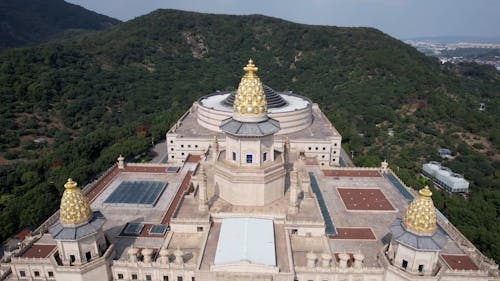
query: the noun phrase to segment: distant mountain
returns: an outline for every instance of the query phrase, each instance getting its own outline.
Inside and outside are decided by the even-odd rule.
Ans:
[[[420,37],[406,38],[401,40],[425,41],[437,43],[455,43],[462,42],[485,43],[500,43],[500,37],[491,37],[471,36],[432,36],[428,37]]]
[[[56,37],[60,37],[60,33],[75,29],[92,30],[101,30],[114,25],[120,22],[119,20],[90,11],[76,5],[68,3],[62,0],[0,0],[0,50],[6,48],[17,47],[45,42]],[[70,32],[69,34],[75,34],[75,32]]]

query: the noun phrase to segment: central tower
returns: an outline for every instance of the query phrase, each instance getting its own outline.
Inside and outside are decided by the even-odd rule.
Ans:
[[[215,183],[221,198],[235,205],[262,206],[281,198],[284,194],[285,174],[283,154],[274,150],[274,134],[279,131],[279,122],[267,116],[267,102],[262,84],[257,74],[258,69],[250,58],[247,65],[243,68],[245,72],[238,87],[233,108],[233,116],[223,121],[220,128],[226,135],[226,147],[217,157],[215,167]]]

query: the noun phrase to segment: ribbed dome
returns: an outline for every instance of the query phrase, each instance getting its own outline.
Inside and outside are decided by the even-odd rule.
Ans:
[[[427,186],[419,191],[419,196],[414,199],[410,204],[407,209],[406,213],[403,219],[403,223],[406,229],[416,234],[423,235],[432,235],[436,230],[436,213],[431,196],[432,196],[432,192],[429,190],[428,186]]]
[[[66,225],[78,225],[82,223],[87,222],[92,218],[92,212],[89,204],[85,196],[77,186],[77,183],[70,178],[64,186],[65,190],[62,197],[60,207],[60,220],[61,224]]]
[[[284,106],[288,103],[273,89],[267,85],[263,84],[264,93],[267,101],[267,107],[270,108],[279,108]],[[236,91],[234,91],[230,93],[230,95],[225,99],[224,99],[223,103],[228,106],[233,107],[234,101],[236,95]]]

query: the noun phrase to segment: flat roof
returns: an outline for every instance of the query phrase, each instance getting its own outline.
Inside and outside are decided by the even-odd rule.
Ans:
[[[479,269],[470,258],[466,255],[456,255],[442,254],[441,256],[446,263],[451,269],[458,270],[477,270]]]
[[[57,245],[49,245],[33,244],[28,250],[21,255],[21,257],[26,258],[47,258],[52,251],[56,246]]]
[[[276,266],[276,259],[273,221],[269,219],[251,218],[224,218],[222,223],[215,256],[215,264],[218,265],[232,263],[236,263],[242,261],[248,261],[252,263],[272,266]]]
[[[376,188],[371,189],[361,188],[336,188],[347,210],[372,211],[394,211],[395,209],[380,189]]]

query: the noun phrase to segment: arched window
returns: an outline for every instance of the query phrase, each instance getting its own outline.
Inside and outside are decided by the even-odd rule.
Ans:
[[[236,152],[232,152],[232,160],[235,161],[236,161]]]
[[[267,152],[264,152],[263,157],[263,161],[266,161],[267,159]]]

